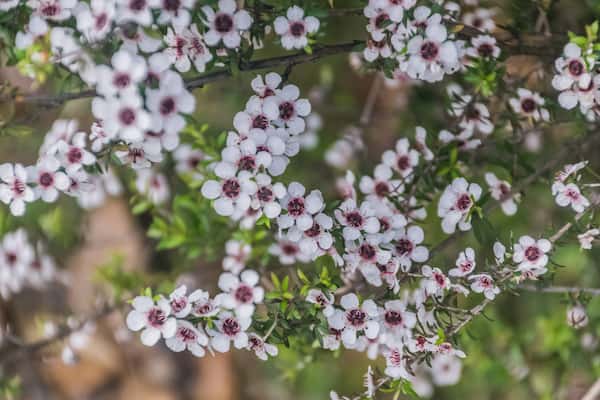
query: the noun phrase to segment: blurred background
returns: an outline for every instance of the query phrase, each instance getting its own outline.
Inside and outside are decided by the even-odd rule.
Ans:
[[[33,353],[21,352],[4,360],[0,357],[2,387],[16,387],[16,399],[202,399],[211,400],[326,399],[331,389],[344,393],[360,392],[367,365],[382,365],[367,359],[363,354],[347,351],[340,354],[323,351],[299,354],[279,346],[280,356],[263,364],[251,352],[239,351],[197,359],[187,353],[172,354],[162,344],[147,349],[124,325],[124,313],[117,309],[64,340]],[[98,206],[84,211],[67,196],[51,206],[35,203],[24,218],[9,217],[6,208],[0,208],[0,235],[24,226],[32,240],[44,242],[59,270],[57,281],[39,290],[27,289],[0,303],[0,324],[12,327],[1,341],[0,348],[19,347],[18,341],[42,340],[70,317],[90,316],[117,295],[115,282],[150,285],[164,278],[215,292],[227,232],[215,232],[215,254],[203,254],[195,258],[181,257],[177,250],[156,251],[156,241],[146,235],[152,219],[147,213],[133,214],[126,194],[134,191],[133,177],[124,171],[116,171],[125,189],[122,196],[109,196]],[[588,309],[590,322],[585,329],[575,330],[567,325],[565,313],[570,299],[560,294],[524,293],[517,295],[505,294],[461,335],[460,344],[468,356],[463,363],[461,381],[455,386],[435,387],[423,375],[421,392],[435,399],[580,399],[600,374],[600,354],[598,348],[600,300],[591,298]],[[433,136],[447,125],[445,85],[419,85],[360,72],[355,56],[341,55],[294,67],[289,77],[313,103],[315,137],[307,139],[307,147],[292,161],[283,181],[299,180],[309,188],[320,188],[328,199],[336,198],[335,183],[349,168],[358,176],[371,173],[383,150],[393,147],[397,138],[414,135],[414,128],[420,124]],[[61,108],[42,109],[22,104],[0,104],[0,113],[33,128],[0,136],[0,162],[34,163],[43,136],[57,118],[76,118],[83,131],[93,123],[89,99],[71,101]],[[546,15],[554,33],[578,32],[600,15],[600,1],[511,0],[485,3],[496,12],[496,21],[527,31],[534,31],[540,5],[554,3]],[[571,212],[555,207],[547,181],[529,187],[516,216],[506,217],[498,210],[489,218],[501,235],[546,234],[570,219]],[[234,114],[241,110],[251,94],[250,83],[254,73],[241,73],[237,77],[196,90],[197,108],[194,119],[207,124],[206,135],[214,137],[231,128]],[[562,266],[555,275],[556,284],[600,287],[598,248],[583,253],[576,243],[562,247],[554,261]],[[561,144],[577,133],[582,124],[556,124],[525,136],[518,149],[532,165],[540,165],[561,149]],[[551,104],[556,96],[550,86],[551,62],[527,57],[516,57],[507,61],[507,79],[526,79],[528,87],[544,93]],[[364,38],[362,17],[329,18],[323,26],[323,43],[337,43]],[[1,68],[0,81],[8,81],[28,92],[53,93],[61,84],[51,79],[37,86],[14,68]],[[453,265],[458,251],[477,244],[470,233],[431,262],[443,268]],[[432,245],[444,238],[433,208],[428,209],[426,244]],[[472,157],[475,168],[498,170],[494,148],[487,148]],[[173,161],[164,164],[172,195],[184,185],[173,171]],[[588,158],[598,171],[600,148],[589,148],[569,161]],[[265,57],[282,53],[275,45],[268,44],[256,57]],[[334,144],[345,136],[345,144],[335,150]],[[360,2],[347,0],[348,7],[360,6]],[[482,184],[482,174],[473,179]]]

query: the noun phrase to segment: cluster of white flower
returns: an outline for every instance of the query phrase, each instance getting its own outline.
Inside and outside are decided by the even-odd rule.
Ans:
[[[31,11],[30,19],[23,32],[17,33],[16,46],[25,49],[49,34],[53,62],[62,64],[95,90],[97,95],[92,104],[92,112],[97,119],[89,134],[77,132],[71,121],[57,121],[43,148],[35,171],[28,175],[21,165],[3,165],[0,199],[9,205],[14,215],[22,215],[25,211],[25,204],[39,197],[48,202],[55,200],[59,190],[80,198],[80,204],[89,207],[97,206],[109,194],[119,194],[120,186],[103,182],[113,178],[109,170],[106,178],[99,179],[83,168],[96,163],[96,158],[106,147],[118,144],[120,148],[114,152],[121,162],[137,170],[144,170],[163,160],[163,151],[174,152],[180,169],[187,172],[193,159],[198,160],[198,155],[180,145],[179,134],[186,124],[184,116],[195,111],[195,99],[187,89],[180,73],[189,71],[192,65],[199,72],[205,72],[208,63],[226,54],[225,49],[239,49],[243,38],[249,41],[253,19],[249,12],[239,8],[234,0],[219,0],[216,8],[201,6],[201,26],[192,23],[191,15],[196,6],[196,0],[186,0],[173,2],[161,0],[125,1],[29,0],[25,4]],[[297,153],[298,143],[294,135],[304,131],[304,119],[311,110],[307,100],[297,100],[297,87],[289,84],[272,97],[270,92],[261,93],[248,103],[245,116],[239,116],[237,127],[241,135],[252,134],[259,156],[267,147],[272,153],[269,171],[273,176],[282,173],[287,163],[287,157]],[[307,36],[318,32],[319,20],[311,16],[305,17],[302,8],[294,6],[287,10],[287,17],[275,17],[274,25],[285,49],[302,48],[309,44]],[[169,190],[165,178],[156,171],[139,172],[136,184],[137,190],[157,205],[168,199]],[[87,48],[105,40],[114,29],[121,46],[112,56],[109,64],[96,64]],[[160,26],[167,27],[163,40],[156,39]],[[2,2],[3,9],[8,10],[16,6],[17,2]],[[253,126],[240,127],[252,117]],[[260,127],[264,122],[269,126],[268,131]],[[257,123],[264,134],[257,133]],[[67,26],[74,20],[73,28]],[[262,176],[261,182],[268,185]]]
[[[263,302],[264,290],[257,285],[259,277],[255,271],[245,269],[239,276],[228,272],[223,273],[219,279],[219,287],[223,292],[212,299],[206,291],[196,290],[188,295],[187,288],[183,285],[174,290],[167,298],[159,295],[156,299],[146,296],[139,296],[132,300],[132,309],[127,316],[127,326],[134,331],[141,331],[141,342],[147,346],[154,346],[162,337],[165,341],[166,346],[174,352],[189,351],[195,356],[202,357],[208,352],[226,352],[230,350],[232,343],[235,348],[252,350],[261,360],[266,360],[268,355],[275,356],[278,352],[277,347],[268,343],[257,334],[248,332],[255,309],[255,304]]]
[[[21,291],[24,287],[41,288],[49,282],[57,279],[57,273],[53,259],[47,254],[39,243],[35,248],[30,242],[26,233],[22,228],[13,232],[9,232],[4,235],[0,244],[0,298],[6,300],[15,294]]]
[[[552,81],[552,85],[556,90],[560,92],[558,99],[560,106],[569,110],[573,109],[579,105],[580,110],[589,120],[594,120],[598,114],[600,98],[598,98],[598,88],[600,84],[600,76],[596,74],[594,68],[596,61],[592,51],[587,51],[590,49],[583,49],[574,43],[568,43],[564,48],[563,55],[555,60],[555,65],[556,73]]]
[[[588,163],[587,161],[583,161],[576,164],[569,164],[564,167],[564,169],[557,174],[551,188],[552,194],[555,198],[556,204],[562,207],[570,206],[575,212],[580,213],[590,206],[590,202],[582,193],[577,183],[581,178],[581,174],[577,174],[581,169],[585,168]]]
[[[379,59],[395,59],[398,64],[398,69],[412,78],[433,82],[441,80],[445,74],[454,73],[461,67],[460,50],[464,45],[453,39],[453,35],[449,34],[441,14],[435,13],[427,6],[416,6],[416,0],[403,1],[381,0],[370,0],[368,4],[364,9],[364,14],[368,19],[367,29],[369,37],[363,56],[368,62],[374,62]]]
[[[297,136],[305,130],[306,124],[304,118],[309,115],[311,107],[308,100],[300,98],[299,88],[294,85],[282,85],[282,77],[275,73],[268,73],[265,77],[257,76],[252,82],[252,87],[255,93],[248,101],[245,110],[236,114],[233,123],[237,131],[229,132],[226,145],[221,154],[221,160],[214,165],[214,173],[220,180],[205,180],[201,191],[204,196],[213,200],[216,213],[239,220],[251,214],[256,221],[262,214],[271,219],[276,218],[280,215],[287,190],[283,184],[272,182],[272,176],[279,176],[286,170],[290,158],[298,153],[299,147]]]
[[[501,291],[498,283],[514,276],[518,280],[535,279],[547,271],[548,253],[552,247],[550,241],[543,239],[536,240],[528,236],[522,236],[513,246],[512,253],[507,253],[505,247],[499,241],[494,244],[495,263],[490,266],[490,272],[474,273],[477,265],[474,249],[468,248],[461,252],[455,262],[455,267],[450,269],[446,275],[441,269],[424,265],[411,276],[419,279],[417,289],[403,288],[397,300],[389,300],[380,304],[370,299],[360,300],[355,293],[344,294],[337,305],[332,293],[312,288],[305,299],[322,312],[327,321],[328,330],[322,333],[322,345],[324,349],[337,350],[342,345],[348,349],[364,352],[373,360],[382,355],[386,360],[385,374],[394,379],[402,378],[417,382],[421,375],[415,372],[416,363],[408,368],[407,359],[423,353],[431,354],[440,363],[454,363],[459,374],[445,384],[455,384],[460,374],[460,358],[465,357],[464,353],[446,342],[440,343],[437,333],[440,326],[434,315],[436,304],[442,304],[445,295],[457,293],[468,296],[470,292],[479,293],[489,300],[493,300]],[[440,385],[444,384],[441,378]]]

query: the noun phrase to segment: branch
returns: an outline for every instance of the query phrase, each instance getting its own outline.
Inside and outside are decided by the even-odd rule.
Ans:
[[[584,137],[564,146],[562,150],[551,159],[546,162],[543,166],[516,184],[509,193],[506,194],[504,198],[507,199],[524,192],[527,187],[528,187],[543,175],[556,168],[567,160],[576,151],[590,147],[594,141],[600,137],[599,133],[593,132]],[[430,259],[437,253],[445,249],[460,237],[470,231],[457,231],[452,234],[433,247],[430,252]],[[502,200],[488,203],[482,211],[487,214],[499,207],[502,202]]]
[[[600,296],[600,288],[588,288],[576,287],[558,286],[540,287],[533,285],[519,285],[517,289],[534,292],[550,293],[554,293],[575,294],[584,293],[588,294],[592,296]]]
[[[0,347],[0,365],[5,365],[23,355],[35,353],[55,343],[67,338],[72,334],[81,330],[87,323],[97,321],[107,316],[120,307],[123,303],[110,306],[106,306],[88,318],[79,322],[75,325],[71,326],[64,324],[59,327],[57,333],[50,337],[33,342],[20,345],[13,344],[10,346],[5,345]]]
[[[469,310],[468,316],[452,328],[451,326],[447,332],[447,336],[451,336],[457,333],[478,315],[482,313],[485,307],[493,301],[486,298],[483,302]],[[600,205],[600,200],[586,210],[576,215],[574,220],[564,225],[554,234],[548,240],[553,244],[568,232],[575,222],[579,221],[589,210],[591,210]],[[500,279],[498,283],[504,282],[511,278],[513,275],[512,271]],[[596,289],[587,289],[590,290],[598,290],[598,295],[600,295],[600,290]]]
[[[556,57],[561,53],[563,44],[565,40],[564,35],[558,35],[524,34],[516,37],[508,33],[496,35],[498,44],[506,55],[529,55],[552,59]],[[284,66],[288,68],[295,65],[313,62],[325,57],[354,51],[357,47],[365,44],[364,40],[356,40],[346,43],[315,46],[311,54],[300,52],[290,55],[280,56],[252,61],[242,62],[239,66],[239,70],[247,72]],[[77,99],[93,97],[97,94],[92,88],[78,92],[74,92],[55,95],[18,95],[13,99],[18,102],[33,104],[44,107],[54,107],[59,106],[68,101]],[[224,80],[233,76],[230,70],[223,69],[185,80],[186,86],[190,90],[201,87],[209,83]],[[473,27],[451,22],[451,26],[458,38],[467,40],[485,33]],[[358,15],[363,12],[358,9],[332,10],[330,16]],[[0,97],[0,102],[8,99]]]
[[[239,70],[246,72],[281,67],[287,67],[314,62],[322,58],[345,53],[350,53],[365,42],[362,41],[353,41],[351,42],[329,45],[314,46],[312,53],[300,52],[294,54],[243,62],[239,66]],[[92,88],[78,92],[74,92],[55,95],[18,95],[13,99],[17,102],[33,104],[44,107],[55,107],[71,100],[93,97],[97,94]],[[215,71],[196,77],[189,78],[184,80],[186,87],[190,90],[202,87],[209,83],[220,81],[233,77],[233,73],[229,70],[224,69]],[[0,100],[5,101],[5,98]]]

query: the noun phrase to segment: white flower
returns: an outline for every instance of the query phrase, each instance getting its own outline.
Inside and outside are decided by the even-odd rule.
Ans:
[[[271,176],[261,173],[256,175],[257,191],[253,198],[251,207],[254,209],[261,209],[265,216],[270,219],[277,218],[281,212],[281,207],[280,200],[286,196],[287,192],[286,188],[282,183],[278,182],[274,184],[271,183]]]
[[[412,375],[408,372],[406,364],[406,360],[403,355],[402,348],[395,347],[388,350],[386,356],[386,367],[384,373],[388,376],[394,379],[408,379]]]
[[[343,330],[341,337],[345,346],[350,347],[356,343],[358,333],[363,331],[367,338],[372,339],[376,337],[379,331],[379,325],[376,319],[378,315],[377,306],[374,301],[369,299],[360,304],[358,297],[353,292],[345,295],[341,297],[340,304],[345,311],[337,310],[332,315],[328,317],[328,322],[331,327],[338,330]]]
[[[65,191],[70,187],[70,182],[66,174],[60,170],[61,166],[59,161],[55,157],[47,156],[39,159],[35,167],[27,167],[30,182],[35,182],[37,185],[34,190],[37,198],[41,198],[46,202],[53,202],[57,200],[60,191]]]
[[[522,272],[539,271],[542,273],[546,271],[545,267],[548,262],[548,257],[546,254],[551,250],[552,246],[551,242],[546,239],[542,239],[536,240],[529,236],[521,236],[518,241],[513,247],[513,261],[519,264],[517,269]]]
[[[590,204],[589,200],[581,194],[579,187],[574,183],[569,183],[566,185],[561,182],[554,182],[552,186],[552,193],[555,197],[555,200],[558,205],[562,207],[566,207],[570,205],[575,212],[580,213],[584,211]]]
[[[63,21],[71,17],[73,8],[77,5],[77,0],[27,0],[27,7],[34,9],[34,15],[41,18],[56,21]]]
[[[172,24],[174,26],[188,26],[191,19],[189,10],[193,8],[196,0],[148,0],[151,6],[152,7],[160,10],[160,14],[157,21],[159,24],[164,25]]]
[[[186,123],[184,118],[179,114],[191,114],[195,108],[195,99],[191,93],[186,90],[183,80],[178,73],[171,71],[167,71],[161,76],[158,90],[146,88],[146,105],[148,109],[154,117],[152,123],[151,130],[157,132],[164,130],[167,135],[179,132],[184,128]],[[175,148],[176,146],[169,146],[169,151]]]
[[[363,55],[366,61],[371,62],[375,61],[378,58],[388,58],[392,57],[393,53],[392,49],[385,39],[380,41],[368,40],[366,46],[363,51]]]
[[[130,164],[133,169],[143,169],[151,167],[152,163],[157,163],[162,161],[162,157],[160,144],[156,142],[147,141],[137,142],[131,143],[127,146],[127,150],[116,150],[115,154],[122,164]]]
[[[235,0],[219,0],[217,13],[209,5],[201,8],[206,17],[205,23],[209,29],[205,36],[206,43],[210,46],[215,46],[222,41],[225,46],[232,49],[239,47],[241,39],[240,33],[249,29],[252,24],[253,20],[249,13],[245,10],[237,10],[237,6]]]
[[[396,151],[388,150],[383,153],[382,158],[383,163],[396,171],[404,178],[406,178],[412,175],[414,167],[418,166],[419,158],[419,153],[415,149],[411,149],[408,139],[402,138],[397,141],[396,146]]]
[[[400,264],[396,258],[392,258],[384,264],[373,264],[371,263],[362,265],[360,271],[367,282],[371,285],[378,287],[382,286],[385,282],[386,286],[396,294],[400,288],[397,273],[400,268]]]
[[[247,349],[254,352],[257,357],[265,362],[268,358],[268,356],[274,357],[278,355],[278,348],[274,345],[267,343],[259,336],[253,333],[249,333]]]
[[[446,354],[438,354],[431,361],[431,373],[433,381],[436,386],[448,386],[456,384],[460,379],[462,368],[462,363],[458,357]]]
[[[35,201],[35,196],[34,192],[27,184],[28,180],[27,171],[21,164],[10,164],[6,163],[0,165],[0,200],[10,206],[11,213],[16,216],[22,216],[25,212],[25,203]]]
[[[470,274],[475,269],[476,263],[475,257],[475,253],[473,249],[469,247],[460,253],[457,259],[455,264],[456,268],[449,270],[448,275],[452,277],[464,277]]]
[[[336,218],[343,227],[343,235],[345,240],[357,240],[363,233],[374,234],[378,232],[380,228],[380,224],[378,220],[375,216],[375,212],[370,202],[366,201],[362,202],[359,209],[354,199],[346,199],[334,212]]]
[[[479,132],[484,135],[488,135],[492,133],[494,126],[490,119],[490,114],[488,108],[482,103],[477,102],[471,103],[458,102],[453,104],[453,114],[462,117],[458,126],[462,129],[461,137],[468,138],[475,132]]]
[[[147,26],[151,24],[153,19],[150,7],[150,1],[146,0],[117,0],[117,19],[120,24],[127,22],[134,22],[142,26]]]
[[[272,96],[276,95],[278,88],[282,81],[282,79],[280,75],[274,72],[268,72],[264,77],[264,79],[262,75],[257,75],[251,82],[251,86],[256,94],[256,98],[263,100]]]
[[[401,300],[389,300],[384,303],[384,308],[380,311],[381,323],[385,330],[387,336],[386,340],[389,345],[393,346],[393,343],[399,340],[406,336],[410,336],[410,332],[417,322],[416,315],[412,312],[406,310],[406,303]]]
[[[374,268],[377,269],[379,265],[384,265],[391,259],[391,252],[383,249],[380,246],[380,238],[374,235],[369,235],[365,238],[360,237],[357,241],[353,240],[346,243],[346,252],[343,257],[346,262],[346,267],[349,273],[353,273],[357,268],[365,275],[369,275]]]
[[[30,244],[26,233],[24,229],[19,229],[15,231],[6,233],[2,239],[0,247],[0,296],[4,299],[8,299],[12,293],[16,293],[20,291],[27,277],[29,266],[35,261],[35,255],[33,247]]]
[[[179,72],[186,72],[190,70],[192,62],[197,71],[201,73],[205,71],[207,63],[213,59],[213,55],[205,44],[203,36],[199,32],[196,24],[192,24],[188,29],[174,29],[168,28],[167,33],[164,38],[167,45],[164,53]]]
[[[273,255],[278,256],[279,262],[283,265],[291,265],[297,262],[305,263],[311,261],[312,258],[310,254],[302,252],[298,244],[289,240],[279,239],[276,243],[272,244],[269,248],[269,253]]]
[[[446,187],[438,203],[438,215],[442,220],[442,230],[449,235],[455,232],[457,223],[460,230],[465,231],[471,229],[470,216],[470,212],[475,203],[481,196],[481,187],[474,183],[469,184],[463,177],[453,179],[452,184]]]
[[[334,351],[340,348],[341,338],[344,329],[336,329],[332,327],[330,322],[328,322],[329,326],[329,330],[327,335],[323,336],[322,340],[323,342],[323,348],[329,350]]]
[[[261,167],[268,168],[272,161],[271,154],[265,149],[258,147],[255,141],[250,138],[243,138],[238,141],[238,137],[234,132],[230,132],[227,141],[227,146],[222,150],[221,155],[222,161],[217,163],[215,167],[215,172],[218,176],[232,174],[235,170],[248,172],[254,175]]]
[[[169,296],[169,303],[174,316],[177,318],[184,318],[188,316],[192,310],[193,303],[201,299],[204,293],[200,290],[193,291],[188,297],[187,292],[187,288],[185,285],[181,285],[172,292]]]
[[[403,13],[402,9],[397,10],[397,8],[394,13],[389,14],[387,10],[375,5],[369,4],[364,8],[363,13],[370,20],[366,28],[373,40],[377,41],[381,41],[386,38],[386,33],[394,31],[397,23],[402,21]]]
[[[147,65],[144,58],[125,50],[120,50],[113,54],[111,61],[112,68],[106,65],[100,65],[96,67],[96,73],[98,77],[96,88],[97,92],[105,97],[110,97],[118,94],[126,96],[137,90],[137,85],[141,83],[146,77],[147,71]]]
[[[78,121],[73,119],[58,119],[53,122],[51,129],[46,134],[42,145],[39,152],[40,156],[47,154],[47,151],[54,150],[57,143],[61,141],[70,142],[72,137],[78,130]]]
[[[463,22],[467,25],[474,27],[482,31],[486,32],[490,32],[494,30],[496,25],[493,18],[495,13],[493,10],[478,7],[472,12],[468,12],[463,15]]]
[[[296,182],[292,182],[288,187],[288,194],[281,200],[282,208],[288,212],[279,216],[277,222],[281,229],[289,229],[295,226],[299,230],[303,232],[311,228],[314,222],[314,216],[319,213],[324,207],[324,203],[322,195],[320,191],[316,190],[311,191],[307,196],[304,196],[305,192],[304,186]]]
[[[401,266],[403,271],[409,271],[413,262],[421,263],[426,261],[429,257],[429,250],[424,246],[419,245],[424,241],[424,232],[421,227],[413,225],[399,230],[394,238],[393,245],[393,251]]]
[[[591,92],[593,84],[591,75],[588,71],[588,67],[585,60],[582,57],[582,49],[577,45],[573,43],[568,43],[564,48],[564,56],[558,58],[555,62],[555,67],[558,73],[553,78],[552,85],[555,89],[561,92],[558,99],[561,106],[566,109],[573,109],[580,102],[582,107],[587,108],[591,107],[593,102],[593,93],[590,98],[587,94]],[[593,68],[594,60],[590,58],[586,61],[590,62],[589,68]]]
[[[218,314],[221,311],[218,305],[214,300],[210,298],[209,293],[205,291],[199,290],[197,295],[193,291],[195,298],[192,304],[192,309],[191,311],[192,315],[199,317],[211,317]]]
[[[201,151],[192,147],[190,144],[181,144],[174,150],[173,155],[176,162],[176,171],[181,174],[191,173],[193,177],[202,180],[202,175],[197,170],[202,161],[211,159]]]
[[[588,325],[589,319],[586,312],[585,308],[581,305],[577,304],[577,305],[571,307],[567,309],[566,314],[567,323],[572,327],[576,329],[580,329]]]
[[[438,24],[428,25],[425,31],[425,36],[418,35],[414,37],[409,41],[407,46],[409,58],[407,65],[407,72],[410,77],[427,81],[432,82],[441,80],[446,72],[449,72],[457,67],[458,59],[458,55],[456,45],[451,41],[447,41],[447,31],[444,25]]]
[[[334,296],[330,293],[328,291],[326,295],[323,291],[316,289],[310,289],[307,294],[306,301],[318,305],[323,310],[323,314],[327,317],[331,316],[335,310],[333,305],[334,301]]]
[[[302,49],[308,44],[307,35],[316,33],[319,28],[319,21],[317,18],[310,16],[304,17],[304,10],[297,6],[293,6],[288,9],[286,14],[287,18],[282,16],[277,17],[274,22],[274,29],[277,34],[281,36],[281,43],[284,48],[288,50],[293,49]]]
[[[287,238],[298,243],[301,251],[305,254],[309,255],[313,258],[320,256],[323,252],[329,249],[333,244],[334,239],[330,232],[333,227],[333,219],[322,213],[320,213],[314,216],[312,225],[308,230],[301,231],[297,228],[292,228],[288,231]]]
[[[273,102],[263,102],[260,98],[252,96],[246,104],[245,110],[237,113],[234,117],[233,123],[235,128],[239,133],[247,135],[252,129],[266,130],[271,124],[271,122],[277,119],[279,115],[279,111],[276,104]]]
[[[53,148],[48,151],[48,154],[52,154],[56,155],[67,169],[74,170],[80,169],[83,165],[93,165],[96,161],[96,157],[86,149],[86,140],[87,134],[83,132],[79,132],[72,136],[69,143],[61,140]]]
[[[219,319],[215,323],[217,330],[208,329],[208,332],[211,337],[211,346],[217,351],[223,353],[229,351],[231,343],[232,341],[235,348],[240,349],[245,348],[248,343],[248,334],[245,332],[251,324],[251,318],[241,318],[235,317],[231,312],[221,312]]]
[[[468,279],[472,281],[471,286],[471,290],[477,293],[483,293],[486,298],[490,300],[494,299],[496,295],[500,293],[500,289],[495,285],[493,280],[490,275],[484,274],[477,274],[471,275]]]
[[[168,200],[170,192],[167,180],[165,176],[150,169],[141,169],[136,171],[137,175],[135,185],[138,192],[146,197],[152,204],[157,205],[163,204]]]
[[[250,318],[254,312],[256,304],[262,303],[264,296],[264,289],[257,285],[259,281],[259,276],[256,271],[247,269],[241,272],[240,276],[227,272],[221,274],[218,283],[219,288],[224,292],[216,296],[215,299],[221,306],[228,309],[235,310],[236,315],[242,318]]]
[[[518,98],[510,98],[509,103],[514,112],[531,119],[536,122],[542,121],[547,122],[550,120],[550,115],[548,110],[544,108],[545,102],[544,98],[538,93],[520,87],[517,91]]]
[[[360,179],[359,187],[362,193],[366,195],[368,200],[378,200],[382,201],[386,200],[389,195],[399,194],[403,192],[404,188],[401,181],[392,179],[392,170],[387,164],[378,164],[374,171],[374,177],[364,176]]]
[[[168,300],[161,298],[156,304],[150,297],[142,296],[137,296],[132,302],[133,310],[128,313],[126,321],[128,328],[134,331],[138,331],[143,329],[141,336],[142,343],[147,346],[152,346],[157,343],[161,336],[166,339],[173,337],[175,335],[177,326],[175,317],[170,316],[171,308]]]
[[[224,270],[228,271],[234,274],[237,274],[244,269],[249,258],[251,254],[252,248],[249,244],[245,243],[235,240],[228,240],[225,245],[225,249],[227,256],[224,257],[222,265]]]
[[[496,40],[493,36],[487,35],[480,35],[471,39],[471,43],[472,47],[467,48],[466,54],[474,58],[490,58],[497,59],[500,55],[500,48],[496,44]]]
[[[588,250],[592,248],[592,244],[593,242],[600,233],[600,229],[594,228],[592,228],[583,233],[578,235],[577,237],[579,241],[581,249],[586,249]]]
[[[204,346],[207,346],[209,341],[207,336],[203,331],[201,327],[197,327],[185,320],[177,320],[175,335],[165,340],[166,347],[175,352],[180,352],[188,349],[195,357],[203,357],[205,354]]]
[[[511,193],[511,185],[506,181],[498,179],[495,174],[489,172],[485,174],[485,179],[490,189],[491,195],[495,200],[500,201],[502,211],[507,215],[514,215],[517,211],[517,204],[516,202],[519,198],[518,194],[513,196]]]
[[[92,111],[95,117],[103,120],[104,129],[111,135],[118,134],[120,138],[127,142],[133,142],[142,140],[145,131],[151,128],[151,117],[143,108],[143,103],[141,97],[132,93],[126,96],[117,98],[110,98],[104,99],[97,96],[92,102]]]
[[[568,164],[563,167],[563,169],[556,174],[555,180],[564,183],[571,175],[575,174],[580,170],[584,168],[588,163],[588,161],[582,161],[575,164]]]
[[[95,42],[104,39],[111,29],[113,20],[115,17],[115,4],[114,0],[91,0],[90,4],[79,2],[74,11],[77,22],[77,30],[82,33],[89,42]]]
[[[95,152],[101,151],[104,147],[114,140],[116,136],[116,132],[108,133],[104,128],[101,120],[97,120],[92,124],[90,133],[89,138],[91,142],[91,150]]]
[[[255,194],[257,189],[256,183],[251,180],[251,174],[247,171],[240,171],[236,176],[234,172],[230,171],[226,171],[220,175],[221,181],[209,180],[204,183],[201,190],[203,196],[214,201],[214,206],[215,210],[219,215],[230,216],[237,212],[243,213],[251,206],[251,196]]]
[[[306,124],[304,118],[310,114],[311,110],[311,104],[306,98],[299,99],[300,93],[299,88],[295,85],[288,84],[281,89],[276,91],[276,95],[267,98],[264,102],[273,102],[279,111],[279,118],[274,123],[278,126],[284,126],[288,128],[290,134],[295,135],[299,134],[305,130]]]
[[[433,268],[428,265],[424,265],[421,270],[421,272],[425,279],[421,282],[424,286],[427,295],[436,295],[441,294],[444,290],[449,288],[451,283],[448,277],[438,268]]]

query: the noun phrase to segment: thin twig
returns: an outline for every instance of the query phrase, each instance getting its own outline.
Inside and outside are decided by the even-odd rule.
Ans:
[[[600,296],[600,288],[569,287],[565,286],[556,286],[542,287],[538,287],[534,285],[519,285],[518,289],[527,291],[536,292],[549,293],[576,294],[583,293],[588,294],[592,296]]]

